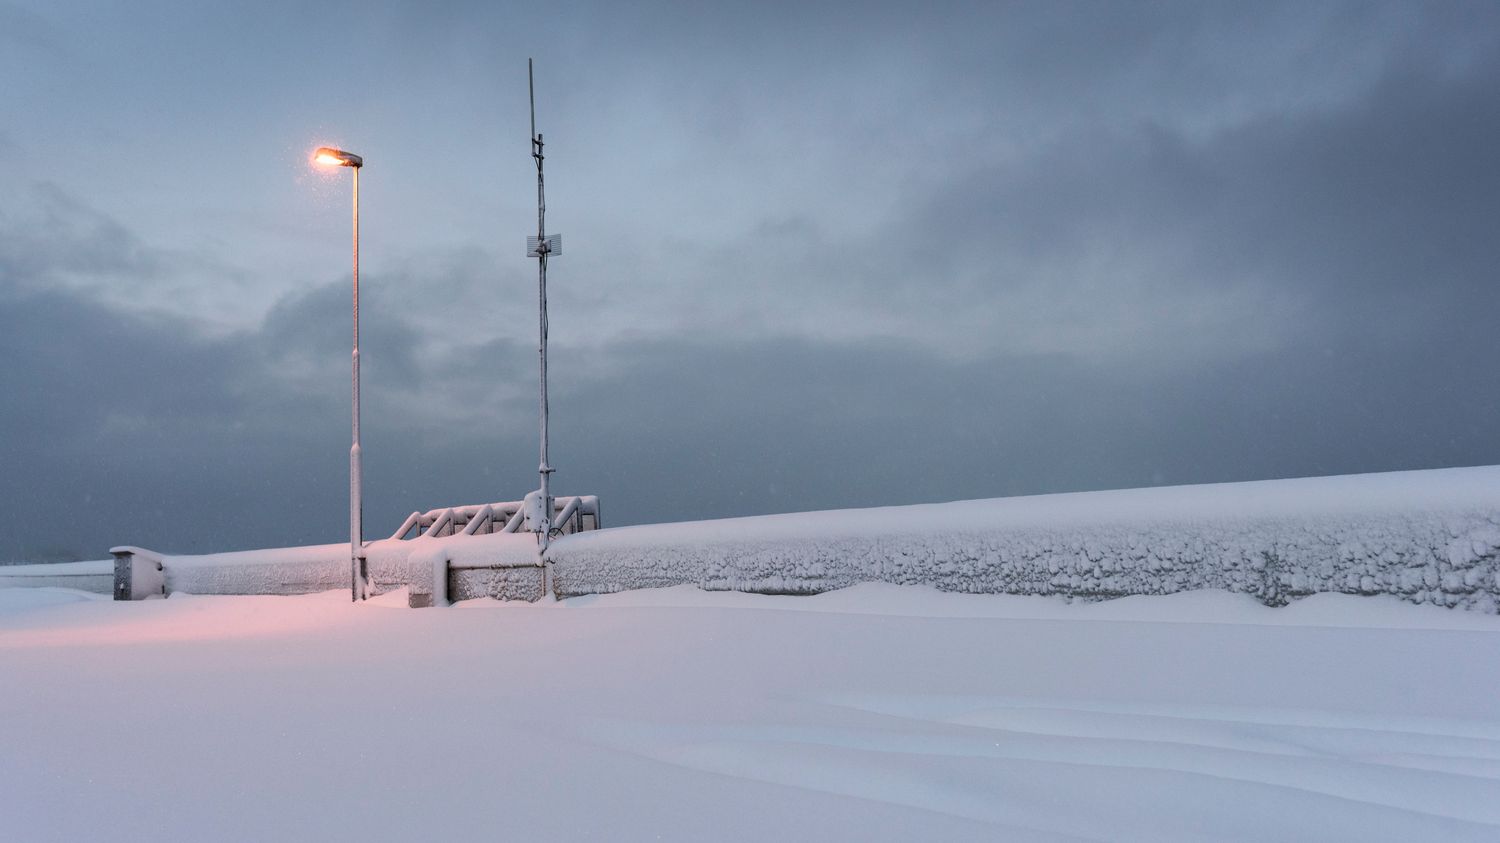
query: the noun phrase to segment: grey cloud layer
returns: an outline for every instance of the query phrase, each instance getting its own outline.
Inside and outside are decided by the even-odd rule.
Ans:
[[[927,15],[882,6],[855,22],[833,8],[684,13],[663,7],[574,7],[546,67],[550,219],[570,240],[554,271],[554,457],[560,490],[603,494],[607,520],[619,523],[1065,490],[1500,462],[1500,446],[1484,423],[1500,409],[1491,340],[1496,301],[1500,18],[1492,5],[1011,5]],[[183,551],[339,539],[346,500],[348,312],[345,182],[269,196],[231,171],[213,188],[243,206],[244,218],[205,215],[218,237],[178,237],[152,207],[215,207],[187,178],[151,190],[151,172],[111,175],[144,198],[125,203],[44,168],[29,128],[0,153],[30,164],[0,209],[1,503],[13,516],[0,557],[101,552],[120,541]],[[511,131],[450,107],[451,68],[512,73],[509,53],[480,37],[501,11],[455,6],[374,12],[356,27],[379,46],[386,96],[345,113],[386,147],[370,157],[364,324],[368,525],[378,535],[414,508],[518,497],[535,482],[534,278],[516,246],[530,222],[526,160],[475,173],[453,166],[438,134],[446,114],[472,132]],[[238,21],[268,49],[229,51],[211,76],[271,84],[340,43],[280,34],[275,13],[216,11],[185,19],[210,34]],[[172,106],[203,115],[190,130],[237,148],[274,96],[263,90],[228,124],[223,103],[193,112],[204,91],[187,91]],[[38,29],[67,42],[73,25],[37,15]],[[170,54],[127,75],[167,79]],[[285,243],[285,254],[266,264],[250,256]],[[128,30],[113,50],[149,38]],[[258,52],[290,57],[274,68]]]
[[[958,363],[911,346],[786,340],[738,344],[660,341],[610,346],[608,376],[591,377],[588,353],[561,348],[556,368],[554,451],[559,489],[604,494],[614,523],[1122,486],[1494,462],[1500,455],[1485,424],[1500,408],[1500,381],[1487,363],[1488,337],[1473,333],[1434,337],[1419,355],[1376,339],[1257,355],[1169,376],[1120,363],[1088,364],[1062,356],[994,356]],[[286,331],[291,324],[329,322],[342,308],[320,305],[321,292],[253,336],[201,341],[176,324],[149,324],[58,296],[7,301],[4,336],[51,364],[6,370],[4,393],[46,397],[0,417],[8,441],[25,441],[29,448],[10,452],[4,504],[22,526],[9,534],[11,555],[31,555],[59,544],[49,526],[74,519],[63,548],[89,556],[122,541],[181,550],[335,540],[343,503],[347,419],[341,367],[298,383],[282,378],[268,365],[323,344],[312,330]],[[365,435],[372,535],[391,528],[412,508],[515,496],[529,487],[535,459],[532,407],[519,400],[494,412],[486,426],[431,423],[412,405],[410,385],[375,353],[368,373]],[[485,392],[484,377],[529,386],[530,371],[472,370],[450,360],[421,374],[455,396]],[[525,347],[490,346],[469,360],[530,360]],[[372,326],[368,349],[399,355],[399,345]]]

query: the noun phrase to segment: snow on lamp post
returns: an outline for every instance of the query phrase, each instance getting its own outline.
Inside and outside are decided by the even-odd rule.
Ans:
[[[362,541],[362,460],[360,440],[360,366],[359,343],[359,173],[364,161],[361,156],[331,147],[319,147],[314,154],[314,161],[322,165],[347,167],[353,170],[353,297],[352,302],[353,324],[352,377],[352,444],[350,452],[350,528],[351,594],[354,601],[364,600],[368,595],[369,586]]]

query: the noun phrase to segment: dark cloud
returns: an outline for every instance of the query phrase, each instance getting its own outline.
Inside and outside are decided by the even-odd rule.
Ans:
[[[556,401],[556,459],[568,484],[600,491],[617,523],[1033,493],[1490,463],[1500,458],[1484,420],[1500,408],[1500,376],[1485,362],[1483,335],[1434,337],[1419,354],[1371,336],[1333,349],[1308,344],[1169,373],[1124,362],[1084,362],[1061,355],[1003,355],[958,362],[910,345],[823,343],[792,339],[741,345],[666,342],[611,350],[612,357],[631,362],[597,381],[576,375]],[[579,372],[581,360],[558,371]]]
[[[1334,349],[1302,346],[1191,369],[1186,375],[1052,356],[996,356],[958,362],[911,345],[821,342],[790,338],[750,343],[647,341],[588,352],[560,347],[554,370],[554,457],[559,491],[602,494],[613,524],[1096,488],[1500,462],[1485,420],[1500,410],[1500,378],[1486,363],[1484,336],[1459,334],[1433,339],[1419,355],[1372,337]],[[337,363],[302,383],[279,377],[277,362],[289,344],[312,348],[310,312],[335,309],[320,290],[253,335],[206,341],[180,325],[153,325],[59,296],[6,302],[7,358],[50,362],[7,369],[3,391],[41,398],[0,417],[6,441],[30,445],[11,451],[4,506],[25,526],[9,535],[12,556],[48,550],[65,534],[87,556],[119,541],[184,550],[338,540],[346,503],[347,375]],[[381,535],[413,508],[517,497],[535,482],[535,416],[527,400],[506,403],[489,424],[442,426],[406,404],[413,385],[372,362],[366,386],[365,434],[370,534]],[[495,344],[420,372],[440,390],[480,395],[490,377],[528,390],[533,381],[526,347]],[[372,325],[370,361],[400,352]],[[50,342],[26,326],[49,324]]]
[[[1500,306],[1500,293],[1488,268],[1500,264],[1500,243],[1490,231],[1500,185],[1500,166],[1487,141],[1500,130],[1500,112],[1491,93],[1500,71],[1493,55],[1457,76],[1429,60],[1393,64],[1369,90],[1334,109],[1261,117],[1198,138],[1151,122],[1120,130],[1096,129],[1072,133],[1012,162],[964,171],[917,194],[918,213],[900,219],[875,238],[837,254],[862,271],[824,274],[824,282],[862,300],[898,302],[931,314],[958,303],[983,309],[991,324],[1025,338],[1038,333],[1037,320],[1057,335],[1077,338],[1077,353],[1200,353],[1203,340],[1233,354],[1317,339],[1340,342],[1371,332],[1412,342]]]
[[[133,543],[183,551],[334,540],[347,506],[347,454],[350,434],[347,288],[332,284],[280,305],[258,330],[211,338],[183,319],[116,311],[67,292],[29,293],[8,290],[0,299],[0,350],[10,364],[0,372],[0,393],[15,397],[0,412],[0,441],[7,442],[3,505],[14,520],[0,555],[20,556],[63,543],[95,558],[112,544]],[[495,366],[465,372],[443,359],[419,371],[409,331],[394,314],[363,319],[365,348],[363,426],[372,534],[391,529],[412,508],[427,508],[475,486],[460,476],[450,484],[447,474],[472,468],[478,447],[490,455],[520,450],[519,439],[463,427],[435,430],[412,400],[429,381],[456,394],[488,391],[474,382]],[[489,347],[500,360],[524,357],[517,349]]]
[[[12,202],[0,220],[0,263],[12,283],[25,283],[38,287],[61,283],[70,276],[113,281],[133,281],[162,272],[161,256],[145,247],[138,237],[116,220],[88,206],[55,185],[42,183],[29,192],[29,202]]]
[[[350,436],[350,289],[347,278],[285,296],[253,329],[223,333],[174,313],[117,305],[63,279],[80,276],[125,281],[148,277],[162,264],[161,256],[116,220],[50,188],[25,213],[6,217],[0,235],[0,394],[13,397],[0,406],[0,440],[7,463],[0,501],[17,526],[0,540],[0,559],[73,554],[98,558],[113,544],[130,543],[181,551],[337,540],[347,512],[347,458]],[[398,273],[362,277],[363,417],[370,536],[393,529],[410,509],[522,493],[524,487],[510,482],[501,493],[488,480],[500,465],[532,466],[534,352],[507,340],[441,332],[442,324],[459,322],[476,306],[501,309],[504,297],[487,291],[483,256],[463,251],[427,261],[425,278]]]

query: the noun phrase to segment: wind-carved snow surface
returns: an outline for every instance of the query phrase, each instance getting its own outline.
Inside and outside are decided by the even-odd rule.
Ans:
[[[174,597],[126,604],[66,589],[0,589],[0,841],[524,840],[529,841],[915,841],[1500,841],[1500,616],[1412,605],[1387,597],[1316,595],[1273,610],[1244,595],[1207,591],[1094,602],[940,592],[928,587],[867,584],[805,598],[672,588],[520,604],[472,599],[446,611],[409,611],[401,591],[353,604],[345,585],[326,594],[286,597]]]
[[[550,547],[559,596],[692,584],[708,589],[780,593],[815,593],[871,581],[930,586],[957,592],[1051,595],[1088,600],[1209,589],[1246,593],[1273,607],[1320,592],[1396,596],[1411,602],[1496,613],[1500,602],[1500,466],[1036,496],[901,507],[792,514],[611,529],[567,536]]]

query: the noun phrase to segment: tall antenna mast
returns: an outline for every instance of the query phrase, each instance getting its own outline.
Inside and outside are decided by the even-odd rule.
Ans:
[[[538,227],[536,236],[527,238],[527,257],[537,257],[539,261],[539,331],[540,439],[539,490],[528,497],[536,498],[527,513],[528,527],[538,535],[539,551],[545,552],[550,539],[553,505],[549,489],[549,477],[553,470],[549,463],[548,448],[548,414],[547,361],[548,328],[546,271],[549,256],[561,253],[561,236],[556,234],[549,237],[545,231],[545,201],[543,167],[544,160],[542,135],[536,131],[534,81],[532,60],[528,58],[528,82],[531,111],[531,136],[532,156],[537,168]]]

